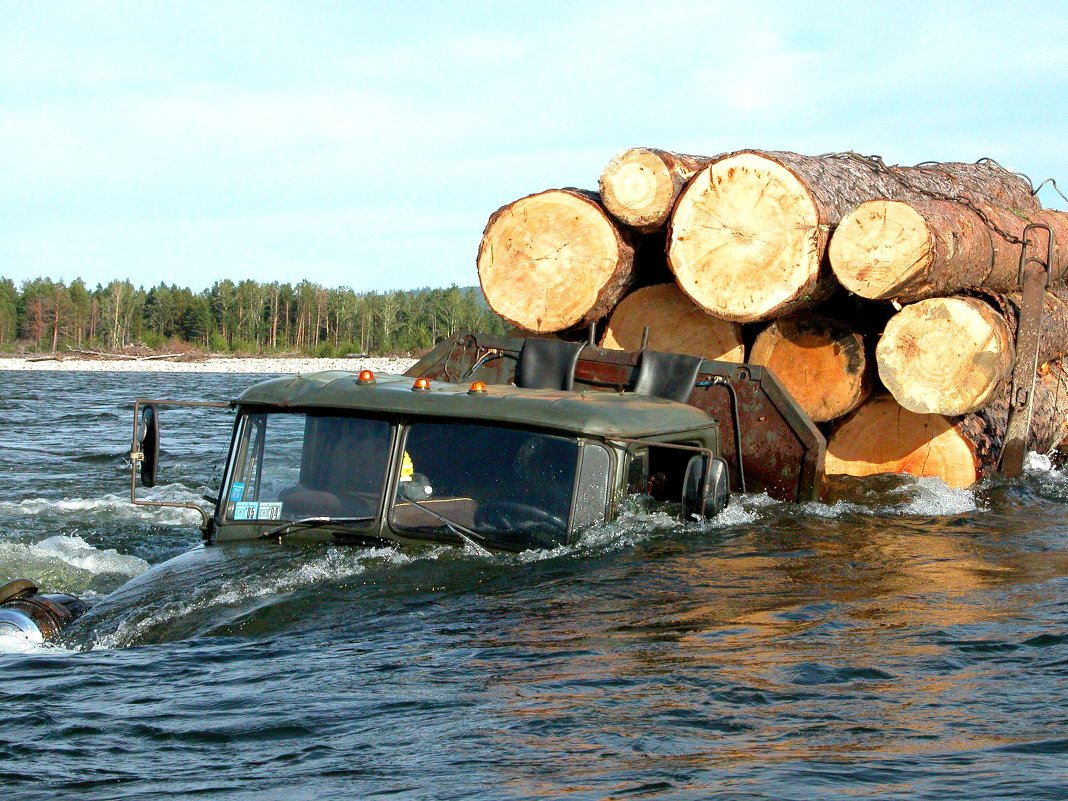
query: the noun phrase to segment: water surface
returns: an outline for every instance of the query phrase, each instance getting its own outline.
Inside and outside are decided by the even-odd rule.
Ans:
[[[973,491],[951,490],[937,481],[880,478],[847,484],[827,503],[793,506],[756,495],[734,498],[727,512],[706,524],[681,525],[661,511],[637,506],[618,523],[590,532],[576,548],[492,557],[445,547],[413,551],[265,544],[209,549],[160,579],[146,570],[199,544],[196,512],[135,507],[127,502],[134,397],[228,400],[255,378],[230,375],[0,372],[0,581],[29,576],[45,589],[87,596],[95,607],[56,647],[0,639],[0,785],[19,798],[78,799],[177,798],[292,799],[711,798],[828,799],[1065,798],[1068,773],[1068,475],[1039,465],[1017,482],[994,481]],[[166,410],[161,496],[192,501],[215,493],[231,421],[225,412]]]

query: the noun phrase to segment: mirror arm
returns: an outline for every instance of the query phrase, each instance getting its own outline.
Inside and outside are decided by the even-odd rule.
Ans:
[[[140,410],[142,406],[159,405],[218,408],[234,408],[235,402],[184,401],[136,399],[134,409],[132,443],[129,455],[131,467],[130,488],[132,505],[194,509],[202,516],[201,531],[207,533],[212,523],[212,517],[206,509],[194,503],[139,500],[136,496],[136,482],[139,466],[144,460],[144,452],[139,448],[138,435]]]

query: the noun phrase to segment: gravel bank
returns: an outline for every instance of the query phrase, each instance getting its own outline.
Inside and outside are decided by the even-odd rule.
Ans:
[[[0,371],[82,371],[105,372],[255,373],[282,374],[308,373],[329,370],[345,370],[356,371],[367,369],[385,373],[402,373],[417,361],[410,358],[235,358],[213,357],[198,361],[174,361],[163,359],[117,360],[68,358],[40,361],[32,361],[25,358],[0,357]]]

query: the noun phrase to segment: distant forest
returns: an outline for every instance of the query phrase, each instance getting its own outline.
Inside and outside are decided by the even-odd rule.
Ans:
[[[53,352],[71,350],[121,350],[137,347],[155,351],[190,350],[247,354],[295,353],[332,357],[352,353],[383,355],[416,353],[430,349],[437,342],[465,329],[501,333],[505,324],[489,310],[478,287],[427,288],[404,291],[359,293],[347,287],[327,288],[305,281],[296,284],[220,281],[201,292],[162,283],[147,290],[118,279],[90,290],[80,279],[67,284],[46,279],[27,280],[18,288],[11,279],[0,277],[0,352]]]

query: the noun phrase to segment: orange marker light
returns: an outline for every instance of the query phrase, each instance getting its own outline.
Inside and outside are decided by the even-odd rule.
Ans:
[[[480,381],[476,381],[471,384],[468,394],[486,394],[486,386],[484,382]]]
[[[357,383],[362,385],[365,384],[371,384],[376,383],[375,374],[370,370],[361,370],[358,376]]]
[[[412,387],[412,391],[426,392],[430,391],[430,380],[427,378],[417,378]]]

